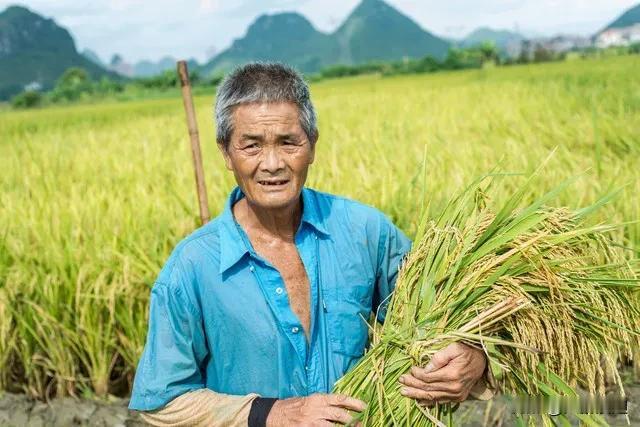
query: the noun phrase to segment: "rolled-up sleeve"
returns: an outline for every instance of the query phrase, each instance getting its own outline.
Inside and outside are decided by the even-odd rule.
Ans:
[[[137,368],[129,407],[130,409],[147,411],[162,407],[178,396],[190,391],[204,388],[204,381],[202,371],[203,361],[208,355],[201,314],[196,306],[190,302],[180,282],[183,279],[180,274],[171,274],[172,283],[157,282],[152,289],[151,296],[148,332],[145,347]]]
[[[374,295],[373,308],[379,322],[384,322],[386,315],[387,307],[390,299],[390,295],[395,287],[399,269],[404,258],[411,248],[411,240],[385,216],[381,216],[381,220],[379,228],[378,247],[378,265]]]

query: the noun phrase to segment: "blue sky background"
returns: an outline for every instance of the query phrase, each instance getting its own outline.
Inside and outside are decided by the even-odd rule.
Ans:
[[[248,25],[260,14],[284,11],[297,11],[306,16],[319,30],[330,32],[340,24],[360,0],[180,0],[111,0],[107,1],[49,0],[24,0],[20,2],[0,0],[0,11],[12,4],[20,4],[55,20],[71,31],[79,49],[90,48],[106,62],[115,53],[120,53],[129,62],[145,59],[156,60],[165,55],[170,55],[178,59],[194,57],[201,61],[229,46],[233,39],[243,36]],[[392,5],[415,20],[424,28],[440,36],[461,37],[480,26],[488,26],[498,29],[516,29],[528,35],[551,35],[561,33],[591,35],[640,0],[386,0]]]

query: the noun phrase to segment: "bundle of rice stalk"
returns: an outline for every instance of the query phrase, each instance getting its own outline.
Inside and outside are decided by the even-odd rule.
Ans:
[[[548,207],[546,203],[569,185],[569,181],[524,208],[520,208],[534,175],[497,210],[490,207],[491,184],[496,178],[478,180],[448,204],[438,219],[422,221],[412,249],[401,268],[383,325],[373,325],[372,344],[362,360],[336,384],[335,392],[348,394],[367,402],[368,407],[359,420],[366,426],[427,426],[451,423],[453,407],[448,403],[426,408],[401,395],[398,379],[413,366],[425,366],[434,353],[457,341],[484,349],[491,365],[501,371],[499,384],[502,391],[509,394],[544,396],[574,395],[579,387],[597,397],[605,392],[605,368],[610,370],[622,393],[622,384],[615,365],[619,357],[631,357],[632,349],[640,346],[640,314],[631,297],[639,287],[637,261],[626,260],[624,250],[613,241],[612,232],[619,227],[604,224],[588,225],[584,218],[612,197],[604,198],[592,206],[577,211]],[[603,422],[603,417],[578,415],[581,420]],[[552,419],[543,417],[543,423],[550,424]],[[562,416],[554,419],[569,422]]]

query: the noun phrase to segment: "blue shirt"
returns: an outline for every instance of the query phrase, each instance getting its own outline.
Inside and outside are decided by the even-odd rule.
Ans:
[[[254,251],[246,234],[232,216],[232,205],[245,195],[237,188],[232,191],[223,212],[215,219],[198,229],[178,244],[163,267],[151,292],[149,325],[146,343],[136,373],[129,408],[139,410],[156,410],[183,393],[205,387],[217,392],[235,395],[258,394],[264,397],[286,398],[330,391],[337,380],[361,358],[368,343],[368,327],[365,321],[375,312],[383,322],[388,297],[393,289],[401,260],[410,247],[410,240],[379,211],[354,201],[304,188],[302,192],[303,211],[295,243],[310,281],[311,323],[309,341],[289,304],[285,285],[278,271]]]

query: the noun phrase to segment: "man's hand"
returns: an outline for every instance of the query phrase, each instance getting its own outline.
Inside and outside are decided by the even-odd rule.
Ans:
[[[466,399],[474,385],[483,375],[487,361],[484,353],[480,350],[461,343],[454,343],[435,353],[427,367],[412,367],[409,373],[401,376],[399,382],[405,386],[400,389],[403,396],[414,398],[422,405],[431,406],[437,403],[460,402]]]
[[[353,417],[348,411],[362,412],[366,407],[365,403],[357,399],[348,396],[336,394],[315,394],[310,396],[301,398],[292,398],[277,401],[273,406],[267,418],[266,427],[286,427],[290,426],[313,427],[331,427],[336,423],[345,425],[353,421]]]

